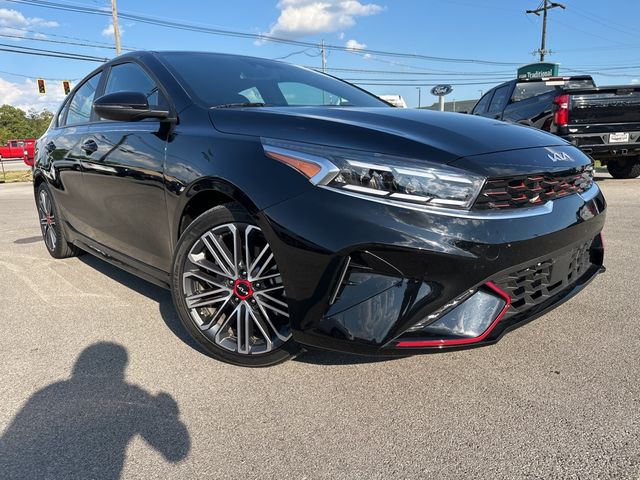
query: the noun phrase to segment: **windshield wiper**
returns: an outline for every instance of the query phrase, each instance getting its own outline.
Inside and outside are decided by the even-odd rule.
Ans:
[[[216,105],[211,108],[232,108],[253,107],[260,107],[267,106],[267,104],[262,102],[241,102],[237,103],[232,103]]]

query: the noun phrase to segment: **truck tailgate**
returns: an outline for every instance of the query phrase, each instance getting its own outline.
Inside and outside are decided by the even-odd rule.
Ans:
[[[631,124],[640,124],[640,86],[614,86],[609,87],[572,90],[566,91],[570,96],[570,107],[569,122],[570,126],[587,125]]]

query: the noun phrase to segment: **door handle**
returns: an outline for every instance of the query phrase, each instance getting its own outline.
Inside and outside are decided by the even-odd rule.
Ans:
[[[87,140],[82,144],[81,149],[86,153],[84,154],[90,155],[97,151],[98,147],[97,143],[94,140],[90,139],[88,140]]]

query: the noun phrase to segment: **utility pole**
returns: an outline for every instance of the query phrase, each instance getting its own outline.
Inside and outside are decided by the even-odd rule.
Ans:
[[[418,108],[421,108],[421,87],[416,87],[418,91]]]
[[[324,38],[321,42],[321,48],[320,46],[321,51],[322,65],[322,72],[325,73],[326,73],[326,54],[325,43]]]
[[[566,9],[565,5],[560,3],[549,1],[551,0],[543,0],[539,8],[532,10],[526,10],[526,14],[534,14],[539,17],[541,12],[543,13],[542,31],[541,44],[540,48],[537,52],[540,56],[540,62],[544,61],[546,53],[552,53],[546,50],[546,40],[547,24],[548,10],[559,7],[559,8]]]
[[[112,12],[112,21],[114,33],[115,45],[116,55],[121,55],[121,45],[119,28],[118,21],[117,11],[116,0],[111,0]]]

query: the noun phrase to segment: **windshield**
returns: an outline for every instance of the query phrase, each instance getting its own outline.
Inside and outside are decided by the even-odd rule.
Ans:
[[[311,70],[279,62],[249,57],[207,53],[166,52],[159,55],[180,80],[198,103],[211,107],[258,106],[342,106],[367,107],[391,107],[380,99],[349,84]]]

